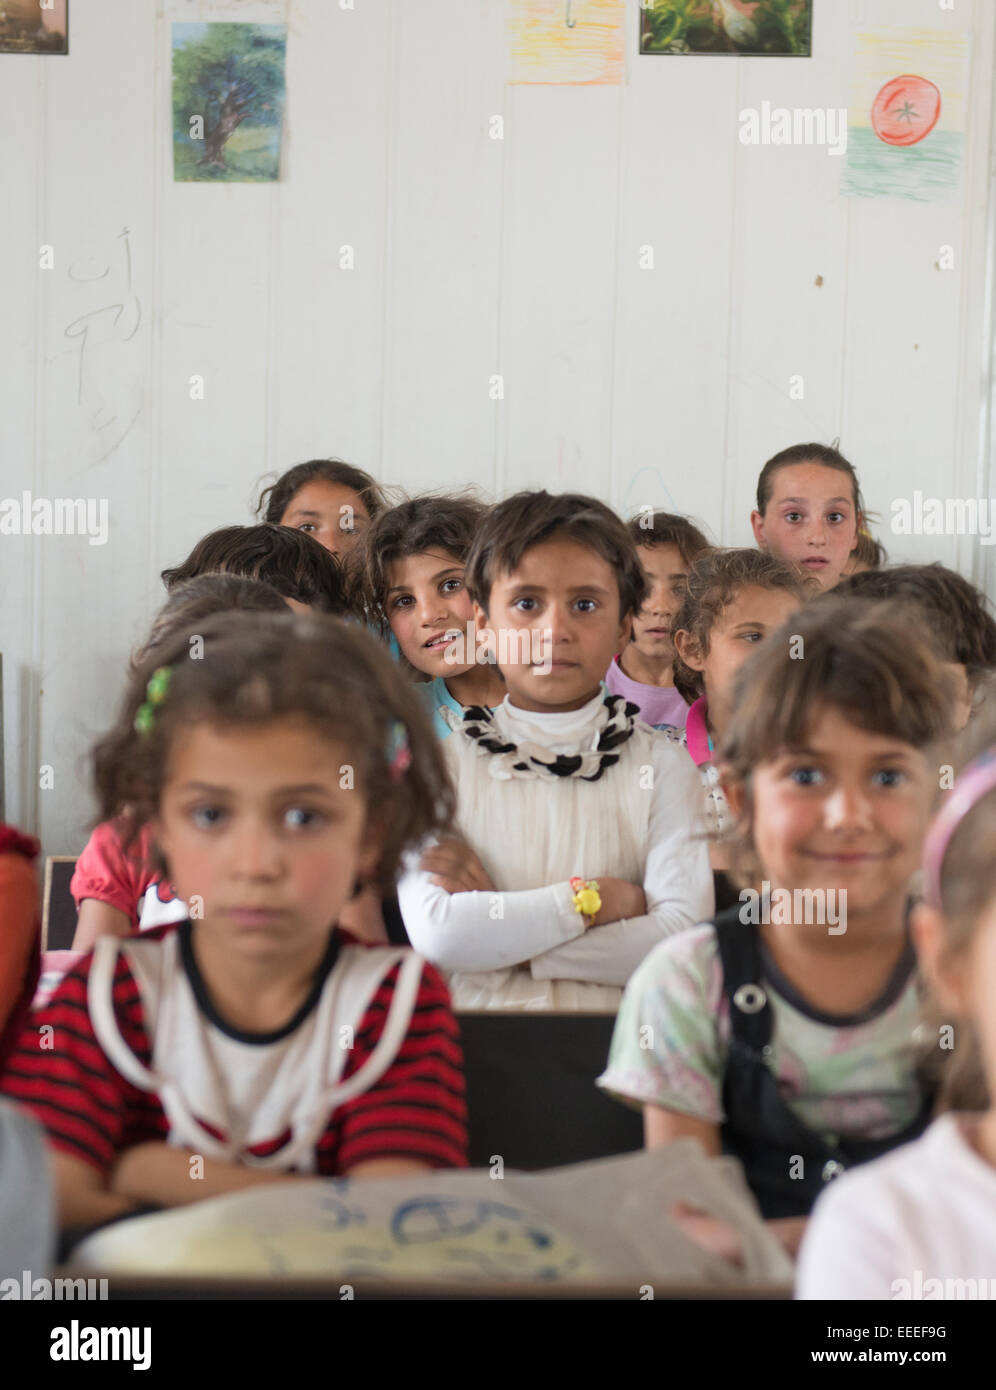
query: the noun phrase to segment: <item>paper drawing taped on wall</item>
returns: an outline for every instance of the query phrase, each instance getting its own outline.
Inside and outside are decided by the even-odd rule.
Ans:
[[[902,198],[920,202],[953,200],[959,193],[965,135],[965,95],[967,72],[967,39],[964,30],[900,29],[885,26],[856,33],[849,104],[846,163],[841,176],[841,194],[867,198]]]
[[[239,23],[174,23],[173,28],[173,101],[174,181],[248,182],[273,181],[278,178],[285,86],[286,26]]]
[[[511,84],[614,85],[621,83],[624,71],[626,0],[506,0],[506,81]]]

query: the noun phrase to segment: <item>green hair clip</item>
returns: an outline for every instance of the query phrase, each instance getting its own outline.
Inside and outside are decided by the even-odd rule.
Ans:
[[[169,667],[163,666],[155,669],[148,681],[146,688],[146,699],[137,712],[134,722],[134,728],[141,734],[145,735],[151,732],[154,726],[155,711],[165,700],[168,690],[172,673]]]

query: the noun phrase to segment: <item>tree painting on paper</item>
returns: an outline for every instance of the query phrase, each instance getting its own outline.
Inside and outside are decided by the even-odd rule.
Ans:
[[[243,23],[174,23],[173,28],[173,103],[174,177],[176,181],[272,181],[278,178],[285,81],[286,26]]]

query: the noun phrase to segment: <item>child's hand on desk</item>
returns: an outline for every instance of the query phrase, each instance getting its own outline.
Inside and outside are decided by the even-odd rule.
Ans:
[[[166,1207],[179,1206],[265,1183],[307,1180],[310,1175],[295,1172],[260,1168],[214,1159],[200,1159],[195,1177],[191,1165],[192,1152],[161,1140],[148,1140],[133,1146],[119,1155],[110,1174],[109,1187],[113,1193],[138,1203]]]
[[[158,1152],[168,1147],[164,1141],[147,1141],[133,1146],[120,1153],[109,1175],[108,1186],[112,1192],[140,1203],[152,1201],[149,1192],[149,1169]]]
[[[670,1215],[675,1224],[687,1237],[702,1248],[725,1259],[734,1266],[740,1267],[744,1266],[744,1254],[742,1237],[737,1228],[730,1223],[697,1210],[684,1203],[678,1202],[671,1208]]]
[[[642,886],[621,879],[610,877],[603,877],[597,879],[602,905],[591,924],[595,927],[618,921],[643,916],[647,911],[646,898]]]
[[[742,1236],[735,1226],[719,1218],[712,1217],[683,1203],[675,1203],[670,1212],[673,1221],[689,1238],[701,1247],[722,1257],[738,1268],[745,1264]],[[768,1218],[764,1223],[770,1233],[792,1259],[796,1258],[806,1226],[806,1218]]]
[[[451,894],[474,891],[494,891],[494,886],[481,862],[472,849],[461,841],[454,838],[446,838],[423,854],[419,869],[432,875],[432,882]]]

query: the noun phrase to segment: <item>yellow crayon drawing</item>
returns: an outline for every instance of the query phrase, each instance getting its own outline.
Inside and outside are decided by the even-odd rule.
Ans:
[[[506,82],[514,84],[617,85],[623,81],[625,50],[625,0],[507,0],[506,34],[507,42]]]

